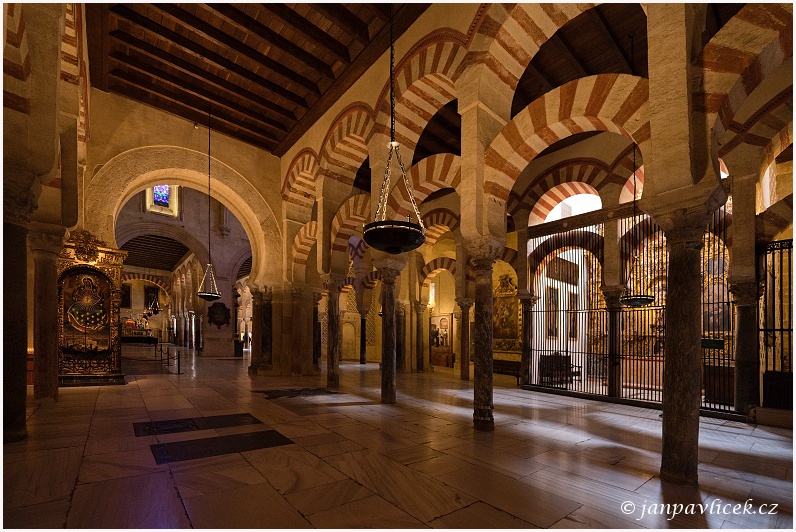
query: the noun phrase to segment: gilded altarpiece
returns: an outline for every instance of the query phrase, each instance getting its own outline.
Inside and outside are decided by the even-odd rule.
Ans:
[[[517,289],[510,275],[501,275],[498,285],[493,292],[493,350],[495,359],[519,361],[521,352],[521,310],[517,296]]]
[[[121,269],[128,252],[109,248],[102,242],[85,230],[74,233],[60,254],[58,263],[59,373],[59,382],[62,386],[87,385],[125,384],[120,365],[119,321],[121,296]]]

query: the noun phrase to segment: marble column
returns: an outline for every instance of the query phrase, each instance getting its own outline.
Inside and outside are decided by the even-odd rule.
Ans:
[[[474,365],[474,412],[473,416],[474,426],[477,430],[490,431],[494,430],[493,407],[493,301],[492,286],[493,258],[474,258],[472,259],[475,276],[475,339],[474,346],[475,350]]]
[[[342,348],[341,320],[339,299],[341,282],[336,280],[330,280],[327,284],[328,293],[327,306],[327,328],[327,387],[332,388],[339,388],[339,364]]]
[[[470,309],[474,302],[472,298],[456,298],[455,301],[461,310],[460,347],[460,376],[461,380],[470,381]]]
[[[58,335],[58,288],[57,260],[66,238],[66,228],[59,226],[46,226],[32,222],[28,239],[34,262],[34,400],[39,401],[58,401],[58,358],[59,354]]]
[[[734,398],[736,411],[745,415],[750,406],[760,406],[760,376],[758,306],[758,302],[761,292],[758,282],[731,283],[729,290],[732,295],[736,306],[735,310],[734,337],[734,357],[735,361]]]
[[[382,287],[382,345],[381,382],[381,403],[386,404],[396,404],[396,312],[395,281],[401,270],[390,268],[380,268]]]
[[[319,310],[318,306],[320,301],[322,298],[322,294],[318,292],[313,292],[313,365],[316,371],[320,371],[321,346],[322,342],[322,334],[319,316]]]
[[[416,337],[415,336],[416,344],[415,348],[416,358],[416,370],[420,372],[424,371],[424,337],[423,316],[426,306],[426,305],[419,301],[412,302],[415,313]]]
[[[404,371],[406,362],[405,357],[405,334],[406,329],[405,325],[406,321],[406,309],[405,304],[396,301],[396,366],[398,371]]]
[[[709,217],[708,213],[703,211],[693,211],[689,213],[680,212],[654,219],[665,231],[669,256],[667,291],[664,372],[661,468],[660,475],[662,480],[692,486],[698,485],[698,461],[699,411],[702,397],[701,324],[701,262],[700,251],[703,246],[703,238]]]
[[[533,319],[531,310],[540,297],[533,294],[528,294],[520,298],[522,317],[522,337],[521,335],[522,347],[520,373],[520,380],[521,384],[532,384],[531,372],[532,368],[531,360],[532,362],[533,328]]]
[[[622,397],[623,380],[621,368],[621,307],[620,298],[626,289],[622,286],[614,286],[612,287],[603,287],[602,291],[606,304],[608,315],[608,389],[608,397]]]
[[[263,295],[261,291],[250,287],[251,299],[251,334],[250,357],[250,365],[248,368],[248,374],[256,374],[262,358],[262,328],[263,322],[262,318],[263,306]]]
[[[291,291],[291,303],[292,321],[295,333],[292,336],[293,343],[291,351],[289,355],[290,371],[291,375],[302,375],[302,366],[301,359],[304,352],[303,345],[305,339],[303,334],[305,325],[302,314],[303,314],[304,287],[298,286],[294,286]]]
[[[3,314],[3,443],[21,440],[27,437],[26,418],[26,389],[28,327],[27,316],[27,229],[24,224],[10,222],[4,218],[4,240],[3,244],[4,268],[3,276],[4,298],[5,309],[16,309],[16,311],[7,311]]]
[[[360,364],[366,364],[367,360],[367,318],[368,310],[360,310]]]
[[[273,302],[273,289],[267,287],[262,290],[263,303],[262,308],[262,313],[261,358],[258,368],[261,370],[271,369],[273,365],[273,320],[272,316]]]

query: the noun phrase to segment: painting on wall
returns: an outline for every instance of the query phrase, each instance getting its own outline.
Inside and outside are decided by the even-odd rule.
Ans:
[[[452,348],[453,339],[452,316],[449,314],[431,316],[430,339],[432,365],[451,367],[453,366]]]
[[[548,337],[558,337],[558,324],[559,292],[558,288],[552,287],[547,287],[546,290],[545,309],[546,325],[546,332]]]
[[[569,292],[568,311],[568,336],[570,340],[577,340],[578,336],[578,320],[579,300],[579,295],[574,292]]]
[[[496,340],[516,340],[519,335],[519,324],[518,301],[517,297],[495,297],[493,305],[493,338]]]
[[[111,285],[106,277],[100,274],[81,269],[63,277],[60,283],[60,309],[62,338],[61,355],[59,359],[59,373],[91,373],[111,370]]]
[[[572,285],[577,285],[579,281],[579,273],[578,264],[559,257],[554,257],[548,264],[546,268],[546,274],[548,278]]]

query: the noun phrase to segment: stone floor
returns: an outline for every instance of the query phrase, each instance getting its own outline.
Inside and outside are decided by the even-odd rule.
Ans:
[[[495,432],[483,433],[472,429],[472,383],[460,381],[451,370],[438,368],[425,374],[398,373],[398,404],[381,405],[379,364],[342,363],[340,393],[268,399],[262,391],[324,387],[326,377],[270,378],[247,376],[245,359],[205,359],[186,353],[181,374],[129,374],[127,386],[62,388],[59,403],[29,408],[27,441],[4,445],[4,527],[135,528],[424,528],[671,528],[792,528],[793,431],[702,417],[700,440],[700,489],[685,489],[659,481],[661,424],[658,411],[519,390],[512,376],[495,375]],[[266,430],[276,431],[294,443],[248,451],[157,465],[150,445]],[[135,437],[133,423],[249,413],[264,423]]]

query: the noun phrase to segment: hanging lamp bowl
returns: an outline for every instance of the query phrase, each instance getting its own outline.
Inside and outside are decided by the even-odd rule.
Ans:
[[[208,301],[214,301],[221,298],[221,297],[220,293],[216,292],[206,292],[202,291],[197,293],[197,296],[202,299]]]
[[[620,297],[620,302],[623,306],[634,308],[638,308],[646,306],[650,304],[654,301],[654,296],[645,294],[628,294]]]
[[[363,238],[369,246],[378,250],[391,254],[398,254],[410,251],[415,249],[422,245],[425,241],[425,235],[423,230],[420,225],[409,221],[377,221],[365,225],[363,229]]]

